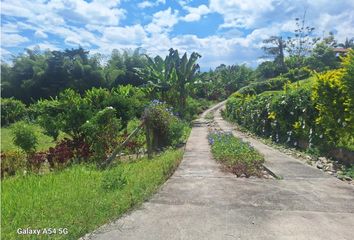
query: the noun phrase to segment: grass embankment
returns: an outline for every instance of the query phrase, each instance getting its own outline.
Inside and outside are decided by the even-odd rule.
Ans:
[[[218,131],[216,132],[211,132],[208,137],[211,148],[212,153],[215,159],[225,165],[228,170],[235,174],[239,177],[243,175],[247,177],[254,176],[261,176],[263,168],[264,158],[260,153],[247,143],[242,141],[242,140],[233,136],[232,133],[227,133]]]
[[[18,235],[16,232],[18,228],[30,228],[34,229],[53,228],[68,228],[68,235],[53,234],[49,238],[60,239],[76,239],[112,219],[116,218],[129,209],[149,197],[172,173],[182,158],[182,150],[170,150],[151,160],[143,158],[135,162],[120,164],[108,170],[101,171],[92,166],[77,165],[59,172],[42,175],[34,175],[22,177],[15,177],[2,181],[1,205],[2,217],[2,239],[48,239],[49,235]]]
[[[48,136],[43,133],[43,129],[39,126],[35,124],[31,125],[31,126],[36,134],[38,139],[38,145],[37,150],[39,151],[43,151],[47,150],[51,147],[54,147],[56,143],[54,142],[52,137]],[[13,143],[13,136],[11,130],[11,124],[10,126],[1,128],[1,151],[5,152],[10,151],[19,151],[20,149],[16,146]],[[58,138],[59,140],[64,138],[66,134],[62,133],[61,133]]]

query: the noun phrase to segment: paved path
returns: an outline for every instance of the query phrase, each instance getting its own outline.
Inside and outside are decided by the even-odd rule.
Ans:
[[[201,119],[192,130],[186,149],[182,163],[173,175],[163,186],[160,191],[138,209],[126,214],[115,222],[100,229],[90,237],[97,240],[122,239],[146,239],[150,240],[187,239],[197,240],[212,239],[218,240],[227,239],[331,239],[335,240],[344,239],[354,239],[354,187],[347,184],[316,169],[306,165],[295,159],[266,146],[255,140],[249,139],[256,148],[261,150],[265,155],[267,166],[278,174],[283,176],[284,180],[266,179],[252,179],[238,178],[220,170],[220,166],[212,159],[207,140],[207,127]],[[221,119],[216,111],[216,120],[220,126],[231,130],[231,126]]]

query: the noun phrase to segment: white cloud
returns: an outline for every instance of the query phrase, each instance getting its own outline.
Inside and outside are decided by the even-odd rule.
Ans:
[[[166,2],[166,0],[158,0],[154,1],[144,1],[139,3],[138,6],[138,7],[142,9],[146,8],[155,7],[161,4],[165,4]]]
[[[190,7],[186,6],[183,8],[189,12],[186,16],[182,18],[183,20],[188,22],[199,21],[202,16],[211,12],[209,8],[205,5],[201,5],[197,7]]]
[[[29,41],[30,40],[26,37],[22,36],[18,34],[14,34],[2,33],[1,36],[1,45],[4,47],[15,47],[20,45]]]
[[[46,38],[49,36],[47,34],[40,30],[37,30],[34,34],[36,37],[41,38]]]
[[[146,34],[145,31],[141,25],[132,25],[134,26],[120,27],[109,27],[104,29],[103,36],[103,41],[108,42],[116,42],[122,44],[129,44],[133,43],[135,44],[139,44],[146,38]]]
[[[147,33],[148,32],[153,34],[157,34],[171,31],[173,26],[178,23],[178,12],[177,10],[173,10],[170,8],[167,9],[156,13],[153,16],[152,22],[146,26]]]
[[[59,47],[57,45],[50,43],[46,41],[45,42],[31,45],[26,48],[32,49],[38,47],[42,50],[59,50]]]

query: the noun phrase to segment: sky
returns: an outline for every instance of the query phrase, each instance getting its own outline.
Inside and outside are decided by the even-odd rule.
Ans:
[[[171,47],[190,54],[195,50],[203,56],[198,62],[204,70],[216,67],[221,64],[246,64],[254,67],[262,61],[262,40],[274,35],[281,36],[286,36],[295,30],[295,17],[302,17],[306,8],[306,21],[308,25],[315,27],[315,34],[322,37],[332,31],[339,42],[344,42],[346,38],[354,37],[354,0],[212,0],[208,1],[198,0],[155,0],[23,0],[1,0],[1,60],[10,61],[13,56],[23,52],[25,48],[33,48],[38,45],[42,50],[61,50],[81,46],[86,49],[92,54],[99,53],[107,58],[113,49],[133,49],[140,47],[149,54],[165,56]]]

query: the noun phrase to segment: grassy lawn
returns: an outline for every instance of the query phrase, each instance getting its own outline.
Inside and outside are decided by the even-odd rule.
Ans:
[[[1,203],[2,221],[1,231],[3,239],[47,239],[50,237],[43,235],[35,235],[29,236],[19,235],[15,232],[19,228],[30,228],[34,229],[49,228],[68,228],[68,235],[55,234],[50,236],[51,239],[76,239],[117,217],[132,207],[148,198],[170,175],[178,165],[182,157],[182,150],[170,150],[151,160],[144,158],[135,162],[120,164],[108,170],[101,171],[92,166],[77,165],[59,172],[42,175],[35,175],[10,178],[2,181],[1,191],[2,205]]]
[[[13,151],[20,150],[19,148],[14,145],[12,139],[13,137],[11,131],[11,126],[7,127],[2,127],[1,130],[1,151]],[[51,147],[55,146],[55,142],[54,142],[52,137],[43,134],[43,130],[40,126],[33,124],[32,126],[36,133],[37,133],[38,139],[38,151],[44,151]],[[58,139],[61,139],[65,137],[65,134],[61,133]]]

